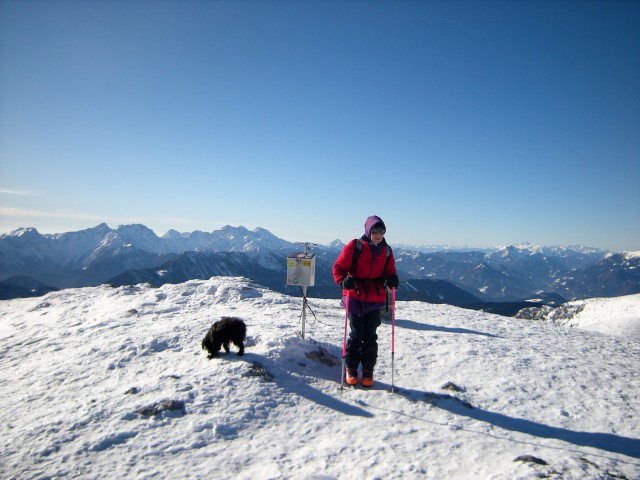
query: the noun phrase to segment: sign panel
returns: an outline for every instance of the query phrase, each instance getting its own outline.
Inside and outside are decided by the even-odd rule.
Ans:
[[[291,253],[287,259],[287,285],[302,286],[313,286],[315,281],[315,253]]]

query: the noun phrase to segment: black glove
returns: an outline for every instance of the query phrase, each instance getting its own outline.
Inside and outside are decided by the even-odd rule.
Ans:
[[[353,277],[349,276],[348,276],[343,279],[343,280],[340,285],[341,285],[343,289],[347,290],[351,290],[356,288],[356,283]]]
[[[390,288],[394,288],[398,287],[399,283],[399,277],[395,274],[390,275],[385,281],[385,286]]]

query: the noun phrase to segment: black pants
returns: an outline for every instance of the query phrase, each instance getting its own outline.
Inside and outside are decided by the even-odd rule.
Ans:
[[[349,319],[350,331],[346,349],[346,364],[348,368],[358,369],[360,362],[364,370],[373,371],[377,360],[378,346],[377,341],[378,336],[376,330],[381,324],[381,317],[380,310],[378,309],[361,316],[359,316],[349,313]]]

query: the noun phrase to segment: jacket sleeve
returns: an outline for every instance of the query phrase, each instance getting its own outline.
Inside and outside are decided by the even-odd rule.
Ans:
[[[344,246],[342,252],[341,252],[333,266],[332,273],[336,284],[340,285],[342,281],[346,278],[352,265],[353,255],[355,247],[355,240],[351,240],[348,244]]]

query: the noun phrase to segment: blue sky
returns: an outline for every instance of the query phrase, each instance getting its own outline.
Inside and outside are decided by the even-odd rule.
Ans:
[[[549,245],[582,244],[615,250],[640,250],[640,1],[624,1],[71,1],[4,0],[0,5],[0,232],[31,225],[43,233],[79,230],[105,222],[112,226],[141,222],[162,236],[168,229],[213,231],[227,224],[266,228],[286,240],[326,243],[336,238],[346,241],[361,234],[365,217],[377,213],[387,222],[389,243],[470,245],[479,246],[528,242]]]

